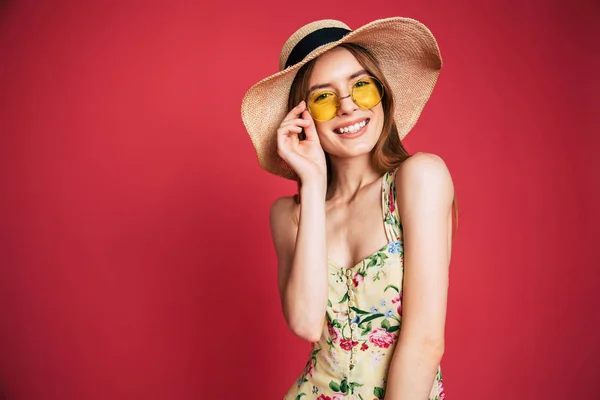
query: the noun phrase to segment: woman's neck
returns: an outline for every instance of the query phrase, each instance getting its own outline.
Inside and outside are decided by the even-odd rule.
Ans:
[[[338,159],[331,157],[332,178],[328,188],[328,198],[336,198],[342,201],[351,201],[362,188],[369,185],[378,180],[382,176],[373,167],[370,154],[359,157],[347,158]]]

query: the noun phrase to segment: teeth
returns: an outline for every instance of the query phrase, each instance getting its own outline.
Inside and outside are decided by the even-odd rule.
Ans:
[[[346,133],[348,132],[352,133],[360,129],[366,125],[366,120],[363,120],[362,122],[346,127],[340,129],[338,130],[342,133]]]

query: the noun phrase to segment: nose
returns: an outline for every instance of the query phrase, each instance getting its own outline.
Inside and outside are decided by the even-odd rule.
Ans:
[[[350,94],[344,97],[339,97],[339,104],[338,115],[346,115],[350,114],[358,108],[357,106],[351,98]]]

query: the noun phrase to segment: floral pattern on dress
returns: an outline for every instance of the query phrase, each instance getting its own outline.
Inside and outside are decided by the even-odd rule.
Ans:
[[[381,191],[382,195],[383,221],[388,243],[351,268],[343,268],[329,261],[329,289],[324,331],[319,341],[313,343],[309,358],[298,380],[286,393],[284,400],[367,400],[384,399],[387,373],[402,325],[402,290],[404,267],[404,249],[402,227],[396,206],[395,170],[383,175]],[[444,400],[445,396],[441,371],[438,367],[428,400]]]

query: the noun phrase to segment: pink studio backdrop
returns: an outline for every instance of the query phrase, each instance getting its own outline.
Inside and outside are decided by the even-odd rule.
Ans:
[[[600,237],[598,135],[600,10],[597,1],[369,1],[237,2],[29,1],[0,1],[0,389],[7,400],[236,399],[280,399],[302,370],[309,346],[289,333],[281,316],[276,284],[276,262],[268,230],[268,207],[277,196],[293,194],[295,185],[261,171],[239,116],[240,101],[248,86],[275,71],[282,42],[300,25],[319,18],[338,18],[355,27],[376,18],[400,15],[413,17],[426,23],[438,38],[445,64],[433,97],[406,142],[409,152],[426,151],[442,155],[453,173],[460,207],[459,229],[452,260],[444,376],[449,400],[596,399],[600,357],[597,241]]]

